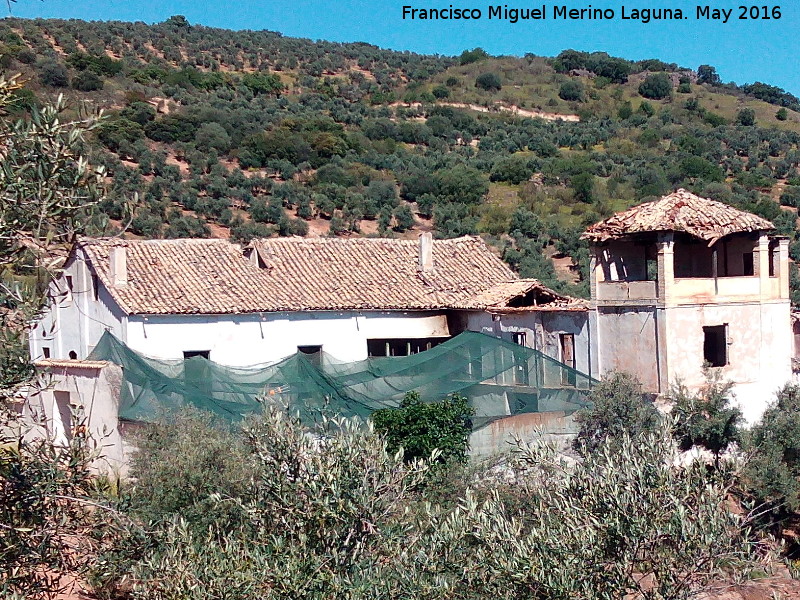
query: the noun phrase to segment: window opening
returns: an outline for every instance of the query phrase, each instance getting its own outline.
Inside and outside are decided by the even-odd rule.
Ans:
[[[57,442],[66,443],[72,439],[72,414],[70,392],[55,390],[54,393],[54,406],[56,414],[53,415],[53,435]]]
[[[72,303],[73,297],[73,277],[70,275],[65,275],[66,290],[65,291],[65,300],[68,304]]]
[[[778,249],[779,245],[777,240],[771,240],[769,243],[769,276],[773,277],[777,276],[778,270],[778,266],[779,254]]]
[[[529,367],[527,359],[521,359],[520,357],[516,357],[513,372],[513,383],[516,385],[529,385]],[[516,332],[512,332],[512,341],[517,345],[525,347],[527,346],[527,332],[521,331]]]
[[[212,392],[212,379],[210,375],[208,363],[205,361],[189,360],[197,357],[201,357],[205,359],[210,359],[210,350],[196,350],[194,351],[184,351],[184,378],[185,382],[204,394],[210,395]]]
[[[49,347],[43,347],[42,349],[43,355],[45,359],[49,359],[51,355],[51,352]]]
[[[302,346],[297,346],[297,351],[305,355],[308,360],[315,366],[321,366],[321,359],[322,345],[306,345]]]
[[[727,324],[712,326],[703,326],[704,340],[703,350],[704,352],[704,361],[712,367],[721,367],[728,364],[727,340]]]
[[[367,345],[368,357],[375,357],[407,356],[431,349],[449,338],[403,338],[395,339],[389,338],[367,339]]]

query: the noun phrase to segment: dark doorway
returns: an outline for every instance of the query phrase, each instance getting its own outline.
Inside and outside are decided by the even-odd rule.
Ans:
[[[560,334],[561,358],[561,362],[570,369],[562,369],[562,375],[561,379],[562,385],[567,385],[572,386],[576,385],[576,373],[575,369],[576,365],[575,354],[574,334],[565,333]]]

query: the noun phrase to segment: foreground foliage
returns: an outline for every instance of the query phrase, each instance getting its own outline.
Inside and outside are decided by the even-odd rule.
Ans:
[[[0,77],[0,145],[3,149],[0,171],[0,401],[13,396],[16,390],[31,379],[33,372],[29,359],[26,335],[31,321],[37,316],[45,301],[45,289],[57,267],[56,250],[85,228],[92,215],[92,208],[99,198],[104,169],[91,167],[81,153],[84,134],[96,125],[96,116],[82,116],[74,121],[64,120],[65,102],[60,96],[54,104],[32,108],[29,119],[11,118],[7,113],[14,104],[16,95],[22,88],[17,79]]]
[[[787,385],[778,393],[776,402],[766,410],[760,422],[755,425],[750,432],[748,445],[751,455],[744,471],[745,486],[758,501],[766,503],[778,513],[783,514],[800,509],[800,388],[796,385]]]
[[[686,598],[710,577],[733,565],[746,565],[751,553],[740,522],[724,505],[730,479],[720,472],[712,478],[703,467],[675,468],[666,429],[626,440],[622,445],[602,443],[584,461],[570,465],[547,445],[521,446],[503,470],[478,473],[454,509],[440,504],[428,493],[426,503],[419,494],[428,466],[387,452],[386,440],[347,421],[331,420],[312,433],[281,412],[272,412],[244,427],[250,455],[258,472],[246,493],[236,496],[220,490],[198,496],[212,516],[219,514],[226,527],[210,525],[202,532],[175,513],[156,530],[157,544],[133,565],[134,597],[151,599],[288,598],[392,598],[411,597],[436,599],[615,598],[640,590],[648,598]],[[170,473],[174,467],[153,456],[144,485],[160,470]],[[240,525],[229,527],[227,504],[237,506],[246,517]],[[188,470],[209,468],[202,451],[183,463]]]
[[[573,445],[575,449],[584,455],[592,454],[603,444],[620,444],[625,436],[632,437],[656,431],[661,421],[661,416],[646,395],[640,382],[632,375],[620,372],[613,372],[592,389],[588,399],[591,403],[590,407],[577,413],[575,418],[580,428]]]
[[[694,447],[701,447],[711,452],[717,464],[721,455],[733,444],[741,441],[740,428],[743,421],[742,411],[732,404],[731,391],[734,383],[722,379],[719,373],[713,374],[707,371],[705,383],[697,393],[690,393],[683,384],[676,385],[673,391],[675,405],[673,411],[676,419],[674,435],[681,450],[688,450]]]
[[[86,439],[76,436],[67,447],[56,447],[46,440],[27,441],[16,415],[0,404],[0,595],[4,598],[51,598],[68,583],[62,577],[79,573],[82,561],[81,536],[92,528],[93,519],[84,502],[91,484]]]

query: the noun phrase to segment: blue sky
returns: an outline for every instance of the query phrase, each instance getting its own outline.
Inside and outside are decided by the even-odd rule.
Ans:
[[[800,3],[794,0],[784,4],[765,4],[781,7],[782,18],[778,20],[738,20],[740,2],[723,0],[708,6],[734,10],[728,23],[695,20],[696,8],[707,4],[682,0],[597,0],[593,2],[547,1],[548,21],[511,22],[486,19],[487,7],[498,3],[484,0],[291,0],[204,0],[139,0],[134,2],[117,0],[20,0],[12,6],[12,15],[20,17],[46,17],[157,22],[180,13],[193,23],[232,29],[269,29],[286,35],[335,41],[364,41],[388,48],[428,53],[458,54],[464,49],[479,46],[494,54],[534,54],[551,56],[567,48],[605,52],[631,59],[656,58],[693,68],[701,64],[713,64],[724,80],[746,83],[758,80],[781,87],[800,96],[800,74],[796,58],[800,53]],[[652,21],[647,24],[636,21],[611,20],[555,21],[551,19],[552,6],[565,4],[570,8],[613,8],[619,18],[623,4],[629,13],[634,8],[679,8],[690,18],[679,21]],[[401,14],[404,4],[419,8],[480,8],[485,18],[478,21],[404,21]],[[543,0],[506,1],[509,7],[525,8],[542,6]]]

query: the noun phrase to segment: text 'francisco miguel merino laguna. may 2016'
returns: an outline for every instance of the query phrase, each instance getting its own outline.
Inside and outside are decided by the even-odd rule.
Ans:
[[[751,6],[747,5],[725,8],[719,8],[708,5],[699,5],[691,9],[654,7],[648,8],[621,6],[617,9],[613,8],[595,8],[590,5],[580,8],[574,8],[567,5],[542,5],[533,7],[515,7],[507,5],[491,5],[484,8],[456,8],[452,5],[437,8],[429,7],[420,8],[408,5],[402,7],[402,20],[472,21],[484,19],[516,23],[520,21],[559,20],[567,21],[614,20],[614,19],[636,21],[643,23],[666,20],[705,20],[726,23],[732,20],[777,20],[781,18],[781,7],[777,5],[765,6]]]

